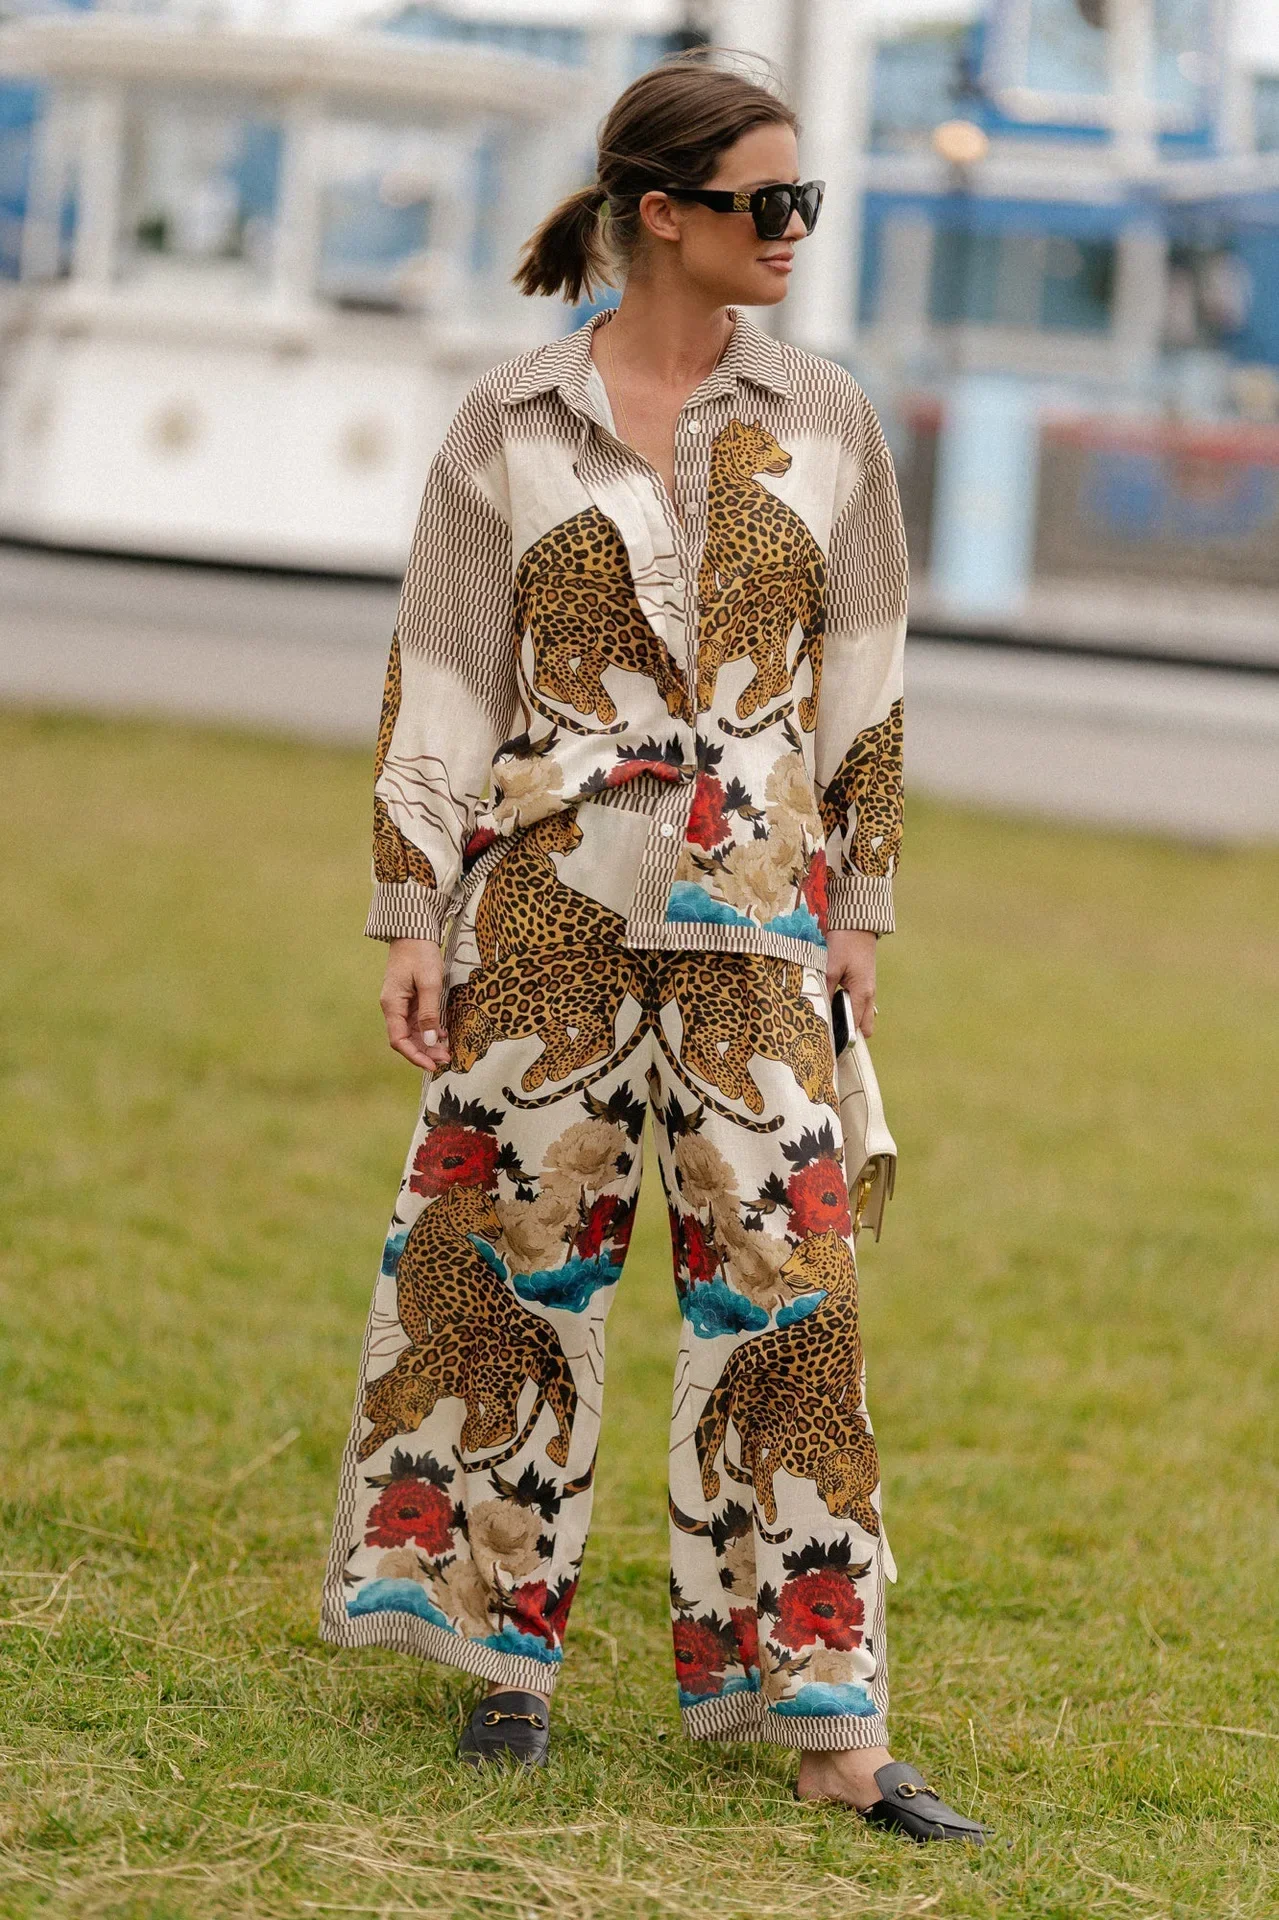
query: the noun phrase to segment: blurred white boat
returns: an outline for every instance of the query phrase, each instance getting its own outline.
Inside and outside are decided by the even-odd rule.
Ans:
[[[556,328],[554,309],[518,298],[508,279],[519,241],[559,193],[577,182],[596,95],[593,72],[482,45],[426,43],[384,32],[311,35],[195,27],[154,19],[102,14],[20,21],[0,29],[0,72],[41,79],[52,95],[40,125],[22,242],[23,280],[4,290],[0,408],[0,533],[59,545],[354,572],[397,572],[403,565],[425,469],[462,391],[483,368]]]

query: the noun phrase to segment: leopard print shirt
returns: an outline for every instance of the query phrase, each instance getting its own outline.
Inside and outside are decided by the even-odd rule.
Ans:
[[[892,462],[872,406],[837,364],[774,340],[737,310],[727,352],[686,403],[677,426],[674,494],[616,433],[590,340],[608,316],[488,372],[466,395],[431,466],[402,591],[375,765],[375,895],[368,933],[440,939],[478,858],[585,802],[616,808],[616,834],[608,839],[609,909],[629,947],[750,952],[819,965],[830,928],[892,929],[892,884],[901,842],[902,666],[908,565]],[[542,829],[524,862],[534,892],[555,874]]]

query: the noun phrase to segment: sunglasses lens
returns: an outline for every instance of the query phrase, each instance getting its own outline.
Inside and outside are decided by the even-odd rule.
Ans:
[[[800,192],[798,198],[798,210],[808,232],[812,232],[818,220],[823,200],[823,188],[815,184],[808,184]]]
[[[771,240],[781,238],[789,224],[794,201],[791,191],[784,186],[765,190],[761,196],[756,218],[757,230],[761,238]]]

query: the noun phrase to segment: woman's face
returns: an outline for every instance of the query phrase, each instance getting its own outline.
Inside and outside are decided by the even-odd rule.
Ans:
[[[782,301],[787,291],[795,246],[807,233],[797,211],[780,240],[760,240],[750,213],[721,213],[694,202],[672,200],[653,192],[641,200],[641,218],[657,245],[651,248],[660,258],[663,254],[716,305],[768,306]],[[717,191],[749,190],[765,184],[800,181],[798,150],[794,131],[785,124],[767,124],[751,130],[720,155],[717,167],[704,186]]]

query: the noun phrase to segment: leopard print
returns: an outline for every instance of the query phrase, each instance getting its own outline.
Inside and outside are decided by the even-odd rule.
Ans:
[[[826,582],[825,558],[801,517],[754,478],[761,471],[777,477],[788,472],[792,458],[761,425],[732,420],[714,439],[710,466],[707,535],[699,578],[700,616],[697,685],[698,711],[711,707],[719,671],[727,663],[749,657],[756,672],[735,703],[738,719],[746,719],[791,689],[792,675],[786,656],[796,622],[803,636],[797,662],[807,656],[812,668],[812,691],[799,703],[798,718],[805,732],[815,728],[820,687]]]
[[[466,1074],[496,1042],[537,1037],[544,1049],[522,1075],[521,1086],[530,1093],[549,1080],[555,1083],[609,1058],[614,1052],[616,1020],[632,984],[631,955],[608,950],[574,957],[573,967],[566,971],[563,953],[523,954],[490,968],[477,968],[448,994],[445,1013],[453,1071]]]
[[[375,780],[380,778],[385,766],[402,698],[402,665],[398,631],[393,633],[388,663],[376,745],[374,770]]]
[[[811,1102],[837,1107],[830,1030],[802,993],[802,969],[789,963],[783,968],[760,956],[740,955],[740,971],[731,976],[723,965],[724,956],[691,952],[678,958],[668,970],[669,992],[679,1012],[682,1030],[679,1060],[699,1078],[718,1088],[727,1098],[741,1100],[753,1114],[763,1112],[764,1100],[748,1068],[755,1057],[786,1064]]]
[[[489,967],[513,955],[572,945],[587,947],[619,945],[625,930],[625,918],[560,879],[552,854],[571,854],[584,839],[575,806],[551,815],[516,835],[488,872],[476,906],[474,930],[483,965]]]
[[[411,880],[433,889],[437,884],[433,868],[427,856],[403,835],[391,819],[386,802],[375,794],[374,804],[373,860],[375,878],[381,883],[400,883]],[[392,638],[375,752],[375,783],[383,773],[401,703],[402,673],[399,639],[397,631]]]
[[[371,1382],[362,1408],[373,1429],[358,1448],[358,1459],[367,1459],[395,1435],[416,1430],[442,1397],[457,1397],[467,1405],[460,1446],[467,1452],[505,1444],[501,1453],[487,1456],[484,1466],[500,1464],[525,1445],[544,1406],[550,1406],[559,1429],[545,1447],[550,1460],[566,1466],[576,1406],[576,1390],[569,1364],[550,1322],[522,1306],[481,1256],[469,1236],[494,1241],[502,1231],[493,1198],[484,1188],[455,1185],[426,1206],[409,1231],[396,1271],[398,1317],[411,1342],[390,1371]],[[517,1433],[519,1397],[531,1377],[538,1391],[523,1426]]]
[[[604,686],[602,671],[610,667],[647,675],[655,682],[669,713],[691,722],[692,716],[683,677],[644,613],[637,598],[625,545],[615,523],[594,505],[559,523],[525,551],[516,569],[512,615],[513,637],[517,653],[530,633],[533,650],[532,689],[606,725],[617,719],[617,707]]]
[[[467,1073],[496,1041],[538,1036],[544,1049],[525,1071],[520,1084],[526,1094],[595,1066],[601,1068],[580,1086],[614,1070],[651,1031],[676,1071],[684,1069],[757,1115],[764,1111],[764,1098],[749,1069],[755,1057],[786,1064],[811,1101],[837,1107],[830,1033],[825,1021],[802,995],[802,969],[753,955],[733,956],[695,952],[674,956],[655,950],[630,950],[618,946],[576,953],[567,970],[562,953],[522,954],[516,962],[477,969],[449,995],[446,1010],[453,1069]],[[616,1021],[629,994],[645,1011],[621,1050],[616,1050]],[[665,1005],[678,1010],[683,1034],[676,1058],[660,1022]],[[504,1091],[516,1106],[525,1105],[510,1089]],[[727,1114],[740,1125],[749,1125],[739,1115]]]
[[[884,877],[895,872],[902,839],[903,786],[903,702],[898,698],[883,721],[857,735],[821,796],[820,811],[827,838],[838,829],[846,835],[850,812],[855,812],[855,827],[850,852],[854,866],[867,876]]]
[[[834,1230],[806,1236],[780,1269],[779,1278],[801,1293],[824,1290],[825,1299],[802,1319],[749,1340],[732,1353],[699,1418],[694,1438],[706,1500],[716,1499],[722,1483],[715,1463],[732,1424],[740,1438],[741,1467],[723,1460],[729,1477],[751,1485],[764,1519],[771,1525],[778,1519],[773,1479],[779,1469],[797,1478],[813,1480],[831,1515],[853,1519],[869,1535],[878,1536],[879,1520],[870,1498],[879,1480],[877,1451],[864,1416],[859,1410],[863,1363],[857,1311],[856,1268],[852,1250]]]

